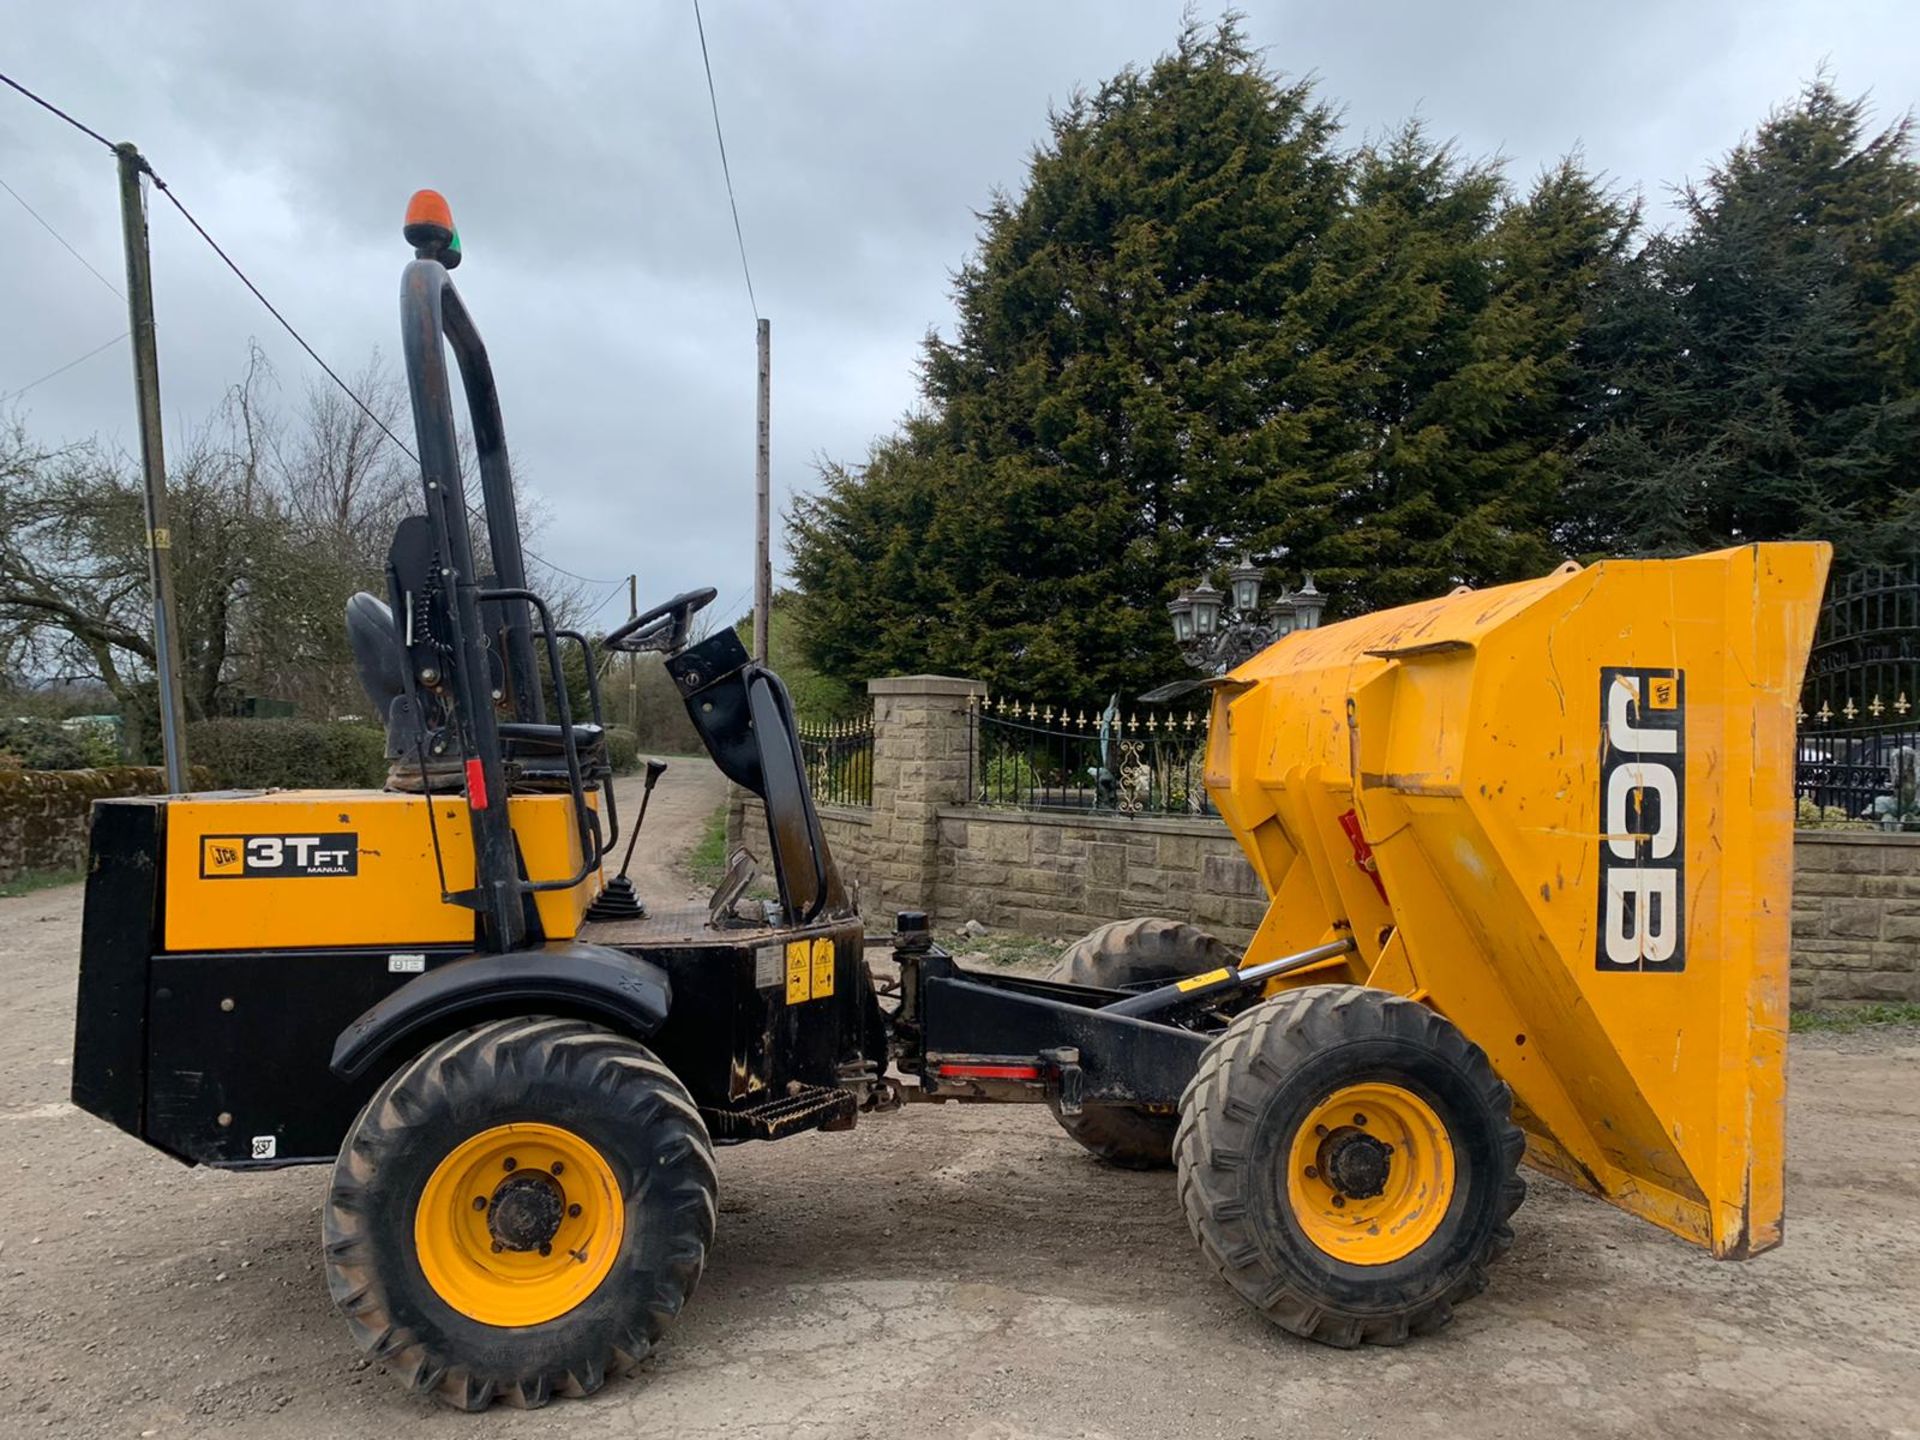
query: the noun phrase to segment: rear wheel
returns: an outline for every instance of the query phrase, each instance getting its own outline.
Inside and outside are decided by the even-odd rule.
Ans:
[[[1067,947],[1047,978],[1108,989],[1145,989],[1236,963],[1237,953],[1214,936],[1191,925],[1158,917],[1142,917],[1109,923]],[[1152,1169],[1170,1166],[1178,1113],[1151,1111],[1137,1105],[1089,1104],[1074,1116],[1063,1115],[1055,1103],[1052,1112],[1068,1134],[1101,1161],[1128,1169]]]
[[[695,1288],[714,1229],[716,1180],[708,1134],[683,1086],[644,1046],[584,1021],[518,1018],[490,1023],[439,1042],[392,1076],[363,1110],[337,1159],[323,1224],[329,1288],[362,1348],[413,1388],[473,1411],[501,1397],[532,1408],[556,1393],[582,1395],[645,1358]]]
[[[1182,1205],[1205,1254],[1243,1299],[1283,1329],[1327,1344],[1396,1343],[1447,1324],[1454,1305],[1484,1289],[1487,1267],[1511,1246],[1510,1218],[1526,1194],[1517,1170],[1525,1140],[1510,1118],[1511,1095],[1479,1048],[1443,1017],[1414,1001],[1362,986],[1311,986],[1280,995],[1239,1017],[1206,1052],[1183,1098],[1176,1148]]]

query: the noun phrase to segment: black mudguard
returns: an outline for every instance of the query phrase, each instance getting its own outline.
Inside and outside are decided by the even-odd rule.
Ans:
[[[382,1058],[396,1051],[412,1055],[431,1040],[473,1023],[505,1014],[559,1014],[597,1020],[642,1040],[658,1029],[671,1008],[672,992],[667,972],[652,962],[609,947],[569,941],[550,943],[539,949],[471,955],[424,973],[372,1006],[338,1036],[329,1066],[337,1077],[350,1082],[370,1072]]]

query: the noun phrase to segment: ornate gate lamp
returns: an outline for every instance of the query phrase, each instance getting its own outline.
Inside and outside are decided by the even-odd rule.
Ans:
[[[1187,663],[1208,674],[1223,674],[1296,629],[1317,628],[1327,598],[1315,588],[1310,572],[1299,591],[1281,590],[1280,596],[1263,609],[1259,598],[1266,571],[1245,554],[1226,574],[1229,588],[1225,595],[1206,580],[1182,593],[1168,605],[1175,638]]]

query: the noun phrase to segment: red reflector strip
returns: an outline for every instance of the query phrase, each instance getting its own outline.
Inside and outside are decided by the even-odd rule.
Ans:
[[[1037,1080],[1041,1078],[1040,1066],[1033,1064],[996,1064],[942,1063],[935,1068],[941,1077],[1021,1080]]]
[[[484,769],[481,759],[476,757],[466,760],[465,773],[470,807],[475,810],[484,810],[488,808],[489,802]]]

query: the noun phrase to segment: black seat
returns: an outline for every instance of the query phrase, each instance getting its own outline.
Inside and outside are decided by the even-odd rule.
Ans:
[[[540,790],[566,788],[568,781],[565,753],[565,730],[560,724],[502,721],[496,726],[511,784],[523,783]],[[592,785],[612,774],[603,726],[591,723],[582,723],[571,726],[573,742],[578,758],[582,783]]]
[[[530,757],[550,754],[557,757],[564,757],[564,728],[558,724],[515,722],[500,722],[497,727],[498,735],[507,745],[510,758],[516,756]],[[591,748],[601,745],[604,739],[604,729],[590,722],[572,725],[574,745],[583,756]]]

